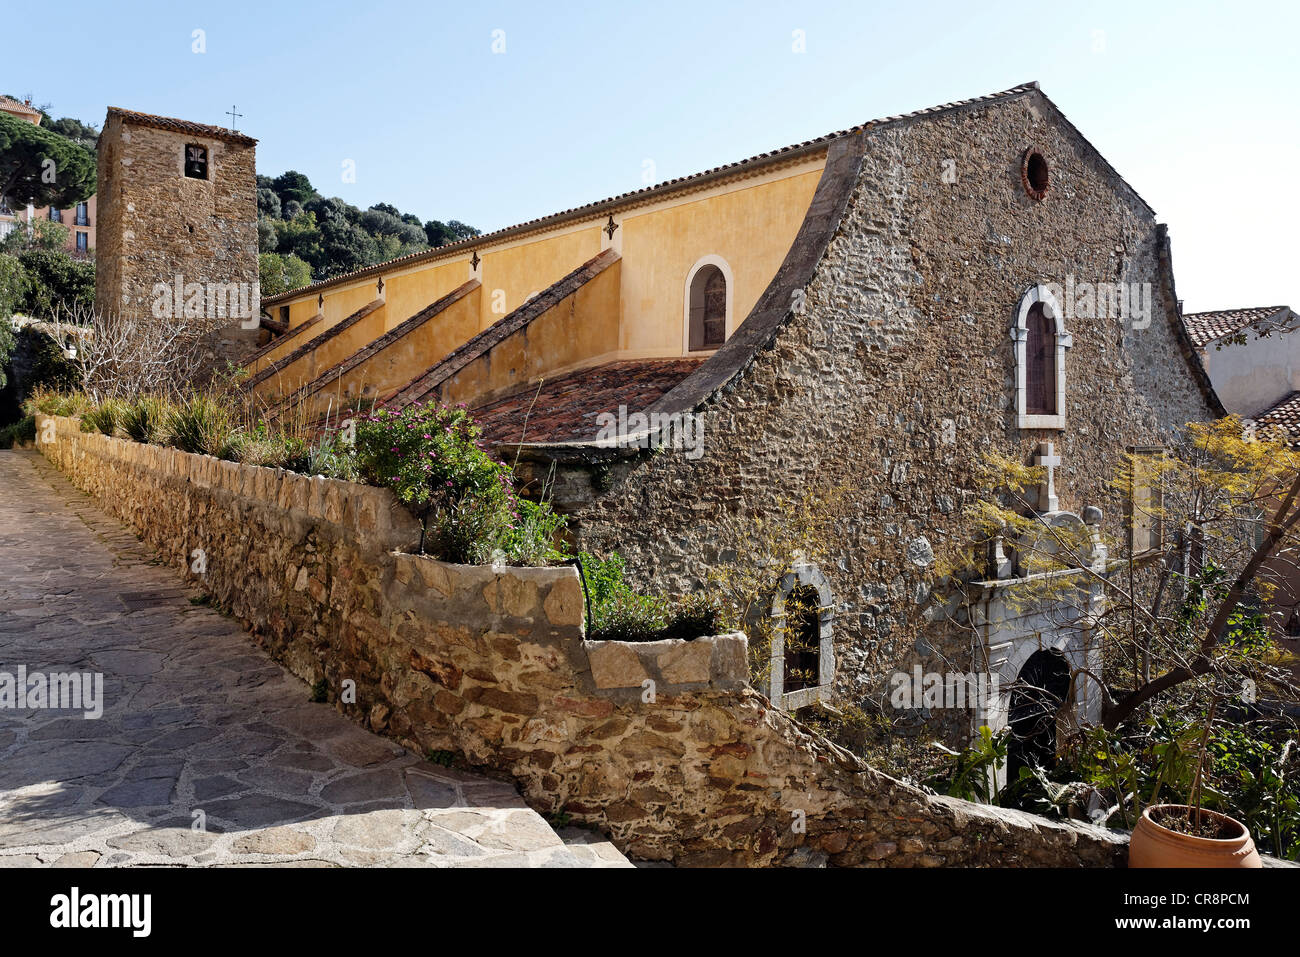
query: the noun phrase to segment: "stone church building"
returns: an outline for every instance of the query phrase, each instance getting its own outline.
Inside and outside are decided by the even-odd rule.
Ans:
[[[895,714],[900,728],[928,729],[960,744],[980,724],[1005,725],[1015,679],[1095,666],[1099,648],[1085,621],[1018,609],[1005,599],[1023,569],[994,549],[984,579],[955,594],[935,590],[936,557],[972,544],[964,509],[981,491],[975,462],[988,449],[1049,467],[1037,508],[1050,523],[1095,530],[1091,564],[1105,568],[1103,533],[1119,538],[1126,506],[1109,483],[1126,450],[1166,444],[1171,430],[1223,411],[1179,314],[1167,232],[1150,207],[1033,82],[993,95],[872,121],[813,140],[313,284],[262,302],[266,327],[282,331],[249,359],[246,386],[273,408],[335,422],[358,408],[436,400],[468,403],[503,456],[548,488],[582,549],[622,554],[641,589],[670,594],[700,588],[711,572],[744,555],[743,528],[785,521],[790,501],[836,493],[848,507],[823,544],[831,559],[773,581],[775,616],[797,589],[811,590],[821,608],[800,679],[777,641],[767,688],[775,704],[791,709],[824,700],[888,708],[888,679],[899,672],[990,672],[1004,692],[977,707]],[[640,439],[663,422],[692,422],[694,442],[654,452]],[[1097,717],[1097,689],[1081,680],[1063,694],[1064,714]]]

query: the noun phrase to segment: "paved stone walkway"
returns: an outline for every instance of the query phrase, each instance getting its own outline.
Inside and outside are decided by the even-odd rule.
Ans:
[[[103,675],[103,716],[89,720],[79,712],[5,707],[0,674],[0,866],[89,865],[504,866],[631,866],[612,845],[588,833],[566,828],[564,840],[506,783],[435,765],[350,722],[327,705],[309,703],[309,688],[265,655],[238,625],[204,604],[128,532],[33,451],[0,451],[0,673],[99,672]]]

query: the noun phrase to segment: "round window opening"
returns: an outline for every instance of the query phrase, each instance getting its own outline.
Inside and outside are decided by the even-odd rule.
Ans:
[[[1046,193],[1050,182],[1048,163],[1042,153],[1035,149],[1031,149],[1026,152],[1022,165],[1022,179],[1025,190],[1033,200],[1042,200]]]

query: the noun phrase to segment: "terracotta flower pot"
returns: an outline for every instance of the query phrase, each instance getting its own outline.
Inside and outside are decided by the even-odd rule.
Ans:
[[[1132,868],[1261,868],[1262,862],[1248,830],[1239,822],[1225,815],[1206,810],[1200,812],[1234,834],[1225,838],[1208,838],[1189,835],[1163,826],[1152,819],[1152,811],[1158,819],[1164,814],[1188,813],[1189,809],[1182,805],[1158,805],[1146,808],[1133,832],[1130,843],[1128,866]]]

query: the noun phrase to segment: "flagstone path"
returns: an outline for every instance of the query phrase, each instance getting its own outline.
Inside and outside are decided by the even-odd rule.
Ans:
[[[315,866],[631,866],[611,844],[587,832],[566,828],[563,839],[504,782],[433,764],[348,721],[328,705],[309,703],[309,687],[266,656],[237,624],[204,604],[125,529],[33,451],[0,451],[0,866],[262,865]],[[103,674],[103,716],[88,720],[81,712],[4,707],[3,674],[17,675],[20,665],[30,674],[87,672]]]

